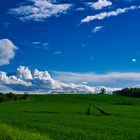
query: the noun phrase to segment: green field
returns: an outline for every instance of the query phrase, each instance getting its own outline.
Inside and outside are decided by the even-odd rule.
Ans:
[[[140,99],[120,96],[114,95],[73,95],[75,94],[68,95],[61,95],[31,95],[32,99],[27,101],[23,101],[4,103],[0,103],[0,140],[23,140],[29,139],[32,140],[68,140],[140,140]],[[85,115],[90,105],[95,105],[97,107],[110,114],[108,115],[103,115],[96,109],[92,106],[91,113],[90,115]],[[3,138],[9,135],[9,139]],[[30,135],[31,139],[27,136]],[[5,135],[2,138],[2,134]]]

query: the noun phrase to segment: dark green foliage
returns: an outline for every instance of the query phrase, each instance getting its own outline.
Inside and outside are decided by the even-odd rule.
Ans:
[[[133,97],[140,98],[140,88],[124,88],[124,89],[112,92],[114,93],[112,94],[115,94],[125,96]]]
[[[106,89],[105,88],[101,88],[101,90],[100,94],[105,94],[106,93]]]
[[[29,94],[23,94],[22,97],[23,101],[24,100],[30,99],[30,98]]]
[[[6,94],[0,93],[0,102],[10,102],[14,101],[27,100],[31,98],[32,97],[27,94],[15,94],[11,92],[10,92]]]
[[[0,96],[4,94],[2,93],[0,93]]]
[[[113,104],[120,105],[126,105],[135,106],[135,104],[134,103],[122,102],[118,102]]]
[[[5,102],[6,100],[6,96],[2,95],[0,95],[0,102]]]
[[[7,99],[7,101],[10,100],[8,101],[13,101],[15,96],[16,96],[14,93],[10,92],[6,94],[5,95]]]

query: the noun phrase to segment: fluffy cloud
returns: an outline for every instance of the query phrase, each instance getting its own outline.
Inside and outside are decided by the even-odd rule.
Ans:
[[[56,17],[61,15],[62,14],[66,13],[66,12],[69,8],[70,10],[71,4],[55,4],[55,3],[51,1],[41,0],[30,0],[30,4],[29,2],[23,5],[18,6],[20,7],[14,8],[9,10],[9,13],[16,16],[19,20],[24,21],[31,21],[29,20],[36,21],[43,21],[48,18],[53,16],[57,16]]]
[[[135,10],[140,8],[139,6],[130,6],[132,7],[123,8],[119,8],[113,11],[107,12],[102,12],[98,14],[94,15],[88,16],[80,21],[82,22],[80,23],[87,23],[94,20],[102,20],[108,17],[114,16],[118,16],[119,15],[127,12],[131,10]]]
[[[8,76],[8,74],[4,72],[0,72],[0,87],[8,87],[6,88],[13,90],[11,91],[26,92],[30,92],[35,93],[33,92],[41,93],[45,93],[54,91],[55,92],[64,92],[81,93],[95,93],[95,87],[91,87],[86,85],[80,84],[69,83],[59,82],[61,81],[54,80],[48,72],[49,71],[40,71],[36,69],[34,71],[30,71],[28,67],[20,66],[17,69],[16,75],[14,75]]]
[[[20,66],[17,68],[18,77],[21,79],[28,80],[33,79],[31,72],[28,67]]]
[[[96,2],[89,2],[88,5],[92,8],[96,10],[99,10],[105,7],[111,6],[112,4],[112,2],[108,0],[99,0]]]
[[[9,64],[10,60],[14,58],[15,54],[15,50],[18,48],[12,43],[13,42],[7,39],[1,39],[0,42],[0,66],[7,64]]]
[[[57,72],[55,72],[55,78],[54,80],[48,72],[49,71],[40,71],[36,69],[32,71],[27,67],[22,66],[18,66],[16,74],[9,76],[8,75],[8,74],[4,72],[0,72],[0,90],[6,92],[11,91],[21,93],[25,92],[34,93],[47,93],[54,92],[77,93],[99,93],[103,87],[104,88],[105,88],[107,93],[111,93],[115,90],[119,90],[121,88],[114,88],[103,86],[89,86],[90,81],[91,83],[102,81],[110,81],[112,82],[111,78],[116,79],[123,78],[121,77],[126,78],[126,80],[135,78],[140,79],[140,74],[127,73],[125,74],[117,73],[113,73],[105,75],[99,75],[91,73],[84,74],[80,73]],[[55,79],[59,79],[60,80],[55,80]],[[84,80],[87,79],[87,81]]]
[[[31,83],[29,82],[27,82],[18,77],[14,75],[10,76],[7,76],[7,73],[3,72],[0,72],[0,84],[5,86],[8,85],[10,85],[7,87],[9,87],[17,85],[24,86],[31,86]]]
[[[104,27],[102,26],[97,26],[91,31],[94,33],[98,32]]]

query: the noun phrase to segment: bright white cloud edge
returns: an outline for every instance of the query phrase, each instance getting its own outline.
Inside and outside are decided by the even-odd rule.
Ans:
[[[15,52],[17,48],[11,40],[7,39],[1,39],[0,42],[0,66],[5,65],[10,63],[10,59],[11,61],[15,56]]]

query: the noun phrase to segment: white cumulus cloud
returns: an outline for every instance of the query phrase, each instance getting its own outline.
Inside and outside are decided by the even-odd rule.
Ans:
[[[56,93],[58,92],[71,93],[99,93],[103,87],[104,88],[105,88],[107,93],[110,93],[115,90],[119,90],[121,88],[114,88],[107,86],[94,86],[89,84],[92,82],[96,82],[105,81],[103,82],[110,81],[112,84],[113,80],[112,79],[117,80],[122,77],[127,80],[137,78],[138,80],[140,76],[139,72],[138,74],[128,73],[115,73],[100,75],[95,74],[91,73],[84,74],[80,73],[59,72],[55,72],[55,79],[51,77],[51,75],[47,72],[49,71],[40,71],[36,69],[32,71],[27,67],[23,66],[19,66],[15,74],[9,76],[6,72],[0,72],[0,88],[1,90],[6,92],[8,91],[12,91],[20,93],[26,92],[33,93],[48,93],[52,92]],[[54,80],[57,79],[59,80]]]
[[[33,79],[31,72],[28,67],[20,66],[17,68],[17,71],[19,78],[26,80],[28,80]]]
[[[11,14],[16,16],[19,20],[24,21],[31,21],[29,20],[36,21],[43,21],[48,18],[53,16],[57,16],[56,17],[61,15],[62,14],[66,13],[66,12],[69,8],[70,10],[71,4],[57,4],[51,1],[41,0],[31,0],[30,3],[27,3],[23,5],[18,6],[20,7],[10,9],[9,12]]]
[[[11,59],[13,59],[15,55],[15,50],[18,48],[12,43],[13,42],[8,39],[1,39],[0,42],[0,66],[7,64],[9,64]]]
[[[96,10],[99,10],[105,7],[111,6],[112,4],[112,2],[108,0],[99,0],[96,2],[89,2],[88,5],[92,8]]]
[[[0,84],[5,86],[8,85],[8,87],[12,87],[13,86],[14,87],[19,85],[22,86],[29,86],[32,84],[29,82],[27,82],[18,77],[14,75],[10,76],[9,75],[8,77],[6,72],[0,72]]]
[[[33,71],[31,71],[28,67],[20,66],[17,69],[17,73],[10,76],[5,72],[0,72],[0,86],[3,87],[8,87],[6,88],[13,90],[11,91],[26,92],[34,92],[40,93],[54,92],[52,91],[56,92],[81,93],[95,93],[95,87],[91,87],[87,85],[70,83],[65,83],[60,81],[54,80],[48,72],[49,71],[40,71],[37,69],[36,69]]]

